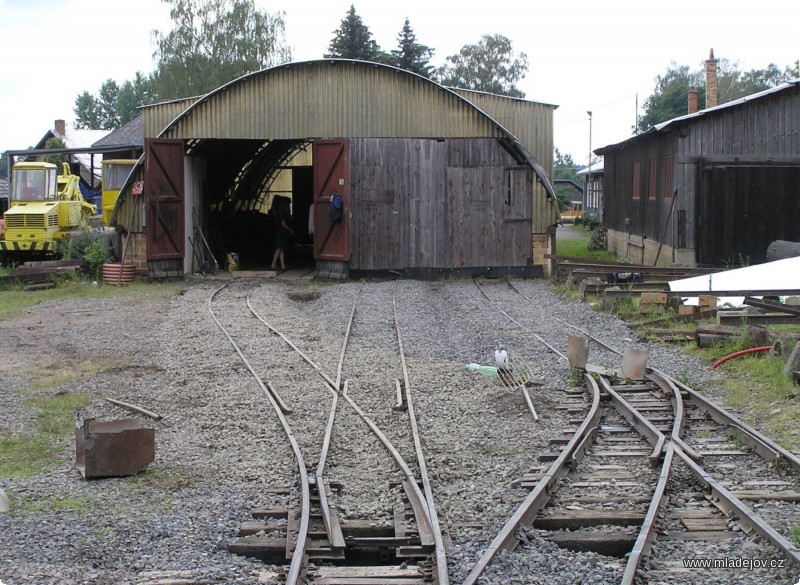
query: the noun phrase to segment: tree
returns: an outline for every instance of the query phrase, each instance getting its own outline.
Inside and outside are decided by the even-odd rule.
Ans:
[[[1,152],[0,155],[0,179],[8,179],[9,173],[9,161],[10,157],[5,152]]]
[[[437,77],[442,85],[463,88],[516,97],[524,97],[525,94],[516,87],[516,83],[524,77],[528,70],[528,62],[526,53],[514,53],[511,40],[500,34],[484,35],[478,44],[465,45],[458,54],[447,57],[448,64],[441,66],[437,71]]]
[[[83,91],[76,100],[75,105],[73,110],[75,114],[76,118],[75,122],[76,128],[97,129],[102,129],[100,106],[99,101],[94,96],[87,91]]]
[[[657,76],[653,94],[646,99],[643,105],[644,114],[638,118],[635,133],[641,133],[662,122],[687,114],[688,98],[688,91],[694,88],[698,90],[700,108],[705,102],[705,75],[703,67],[693,71],[687,66],[678,66],[673,62],[664,74]],[[742,71],[737,63],[732,63],[725,59],[720,59],[718,66],[718,104],[726,103],[776,86],[796,76],[796,70],[790,65],[782,71],[774,64],[770,64],[767,68]]]
[[[138,108],[143,105],[149,102],[151,91],[151,83],[150,79],[137,72],[133,81],[126,81],[120,86],[117,98],[117,113],[119,117],[120,124],[125,124],[139,115]]]
[[[434,71],[434,67],[429,64],[430,60],[433,56],[434,50],[424,45],[417,43],[416,36],[412,29],[408,18],[406,18],[402,29],[398,37],[398,49],[391,52],[392,58],[392,64],[402,69],[413,72],[425,77],[430,78]]]
[[[115,81],[111,79],[107,79],[100,87],[98,102],[100,111],[100,121],[102,129],[112,129],[120,126],[120,117],[117,110],[117,105],[119,93],[119,87]]]
[[[254,0],[162,0],[171,5],[170,15],[175,25],[167,35],[154,30],[154,37],[157,47],[154,56],[157,66],[152,78],[152,97],[156,99],[168,99],[201,95],[244,75],[291,60],[291,50],[285,43],[284,13],[271,14],[257,10]]]
[[[56,165],[58,168],[57,173],[61,175],[61,166],[63,162],[69,162],[69,157],[65,154],[44,155],[44,161]],[[62,149],[66,147],[65,142],[60,138],[52,137],[45,140],[45,149]]]
[[[562,154],[556,146],[554,160],[554,180],[570,180],[579,184],[577,173],[580,167],[575,163],[571,154]],[[573,188],[563,185],[555,185],[554,189],[559,206],[562,211],[569,208],[571,202],[570,195]]]
[[[643,107],[645,114],[639,117],[636,128],[637,134],[645,131],[659,123],[687,113],[688,93],[690,89],[699,89],[699,103],[705,103],[704,75],[702,71],[690,71],[689,65],[679,66],[673,61],[664,75],[657,76],[654,93],[645,100]]]
[[[386,63],[390,61],[388,56],[381,50],[376,41],[372,38],[372,34],[367,26],[363,22],[360,16],[356,14],[355,8],[352,3],[346,15],[334,32],[335,36],[329,45],[329,52],[323,56],[327,58],[341,58],[380,62]]]

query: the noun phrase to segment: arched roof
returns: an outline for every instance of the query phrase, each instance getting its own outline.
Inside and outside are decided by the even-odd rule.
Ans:
[[[387,137],[435,138],[442,137],[507,137],[509,133],[468,101],[445,87],[416,74],[386,65],[356,60],[327,59],[281,65],[241,77],[209,93],[191,105],[160,133],[162,138],[292,139],[296,138]]]
[[[364,137],[385,138],[458,138],[493,137],[505,142],[533,167],[549,194],[554,194],[545,170],[508,130],[468,100],[449,89],[419,75],[387,65],[356,60],[325,59],[285,64],[243,76],[196,100],[159,132],[159,138],[200,139],[290,139]]]

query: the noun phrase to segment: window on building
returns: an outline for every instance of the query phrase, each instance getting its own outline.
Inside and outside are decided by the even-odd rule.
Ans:
[[[657,159],[650,159],[648,173],[649,171],[649,199],[654,200],[657,198]]]
[[[673,174],[674,170],[673,155],[670,154],[665,157],[664,166],[664,175],[665,193],[665,197],[670,198],[674,196],[673,189]]]
[[[632,199],[636,200],[640,199],[641,195],[641,164],[637,161],[633,166],[633,176],[632,195]]]

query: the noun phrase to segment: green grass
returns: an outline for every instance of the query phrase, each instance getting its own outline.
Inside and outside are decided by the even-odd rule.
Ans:
[[[19,373],[31,379],[29,384],[17,391],[21,394],[26,395],[38,393],[43,390],[77,382],[102,372],[130,367],[133,362],[131,357],[120,357],[116,358],[108,358],[87,360],[75,363],[62,361],[49,364],[39,364],[38,367],[20,371]]]
[[[93,499],[87,496],[75,497],[52,496],[43,498],[26,494],[18,496],[10,493],[11,507],[14,515],[18,516],[32,514],[36,514],[54,512],[64,512],[79,515],[85,514],[93,509]]]
[[[68,299],[101,299],[118,298],[128,302],[139,302],[144,298],[151,302],[153,290],[162,292],[164,299],[177,293],[182,287],[176,283],[162,284],[147,282],[136,282],[123,287],[109,286],[92,286],[91,281],[75,279],[59,279],[55,288],[36,291],[25,291],[22,285],[6,286],[0,290],[0,321],[25,316],[25,312],[45,302]]]
[[[74,410],[85,407],[89,402],[88,394],[82,393],[73,393],[57,394],[53,396],[39,396],[26,399],[24,404],[36,409],[35,426],[40,433],[57,438],[71,436],[74,432]]]
[[[581,237],[576,239],[569,238],[557,239],[556,244],[556,254],[562,256],[570,256],[602,261],[617,262],[621,261],[612,253],[607,250],[589,250],[588,247],[592,232],[583,229],[577,226],[563,226],[559,229],[566,230],[570,230],[581,235]]]
[[[54,467],[61,451],[53,442],[51,437],[44,435],[17,434],[8,436],[0,436],[0,477],[27,477],[39,474]]]
[[[60,439],[68,438],[74,435],[74,411],[88,404],[89,398],[85,393],[66,393],[47,396],[37,396],[26,399],[25,404],[35,410],[34,421],[35,433],[23,433],[0,436],[0,477],[20,477],[36,475],[52,469],[59,464],[64,449],[57,444]]]

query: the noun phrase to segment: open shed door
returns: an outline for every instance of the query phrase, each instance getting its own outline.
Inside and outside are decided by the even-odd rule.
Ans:
[[[314,259],[347,262],[350,258],[349,197],[349,142],[344,139],[316,140],[313,144],[314,234]],[[337,219],[331,214],[331,198],[335,195],[340,195],[342,204],[341,217]]]
[[[182,140],[164,139],[146,139],[145,144],[145,191],[147,199],[147,234],[148,262],[158,261],[161,265],[157,272],[178,270],[182,273],[182,267],[185,250],[184,207],[184,145]]]

